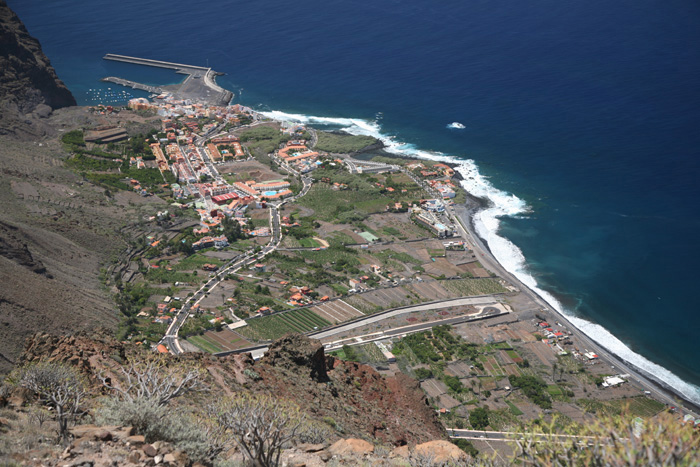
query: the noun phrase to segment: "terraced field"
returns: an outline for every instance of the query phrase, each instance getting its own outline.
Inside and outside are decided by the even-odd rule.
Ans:
[[[228,329],[217,332],[213,331],[207,332],[200,336],[190,336],[187,340],[201,349],[207,352],[214,353],[244,348],[252,345],[249,341],[245,339],[239,334]]]
[[[410,284],[409,288],[422,297],[426,298],[428,300],[438,300],[450,298],[458,296],[458,295],[445,289],[439,282],[433,281],[427,282],[418,282]]]
[[[441,285],[446,289],[460,296],[469,296],[495,294],[508,292],[508,290],[499,283],[497,279],[485,278],[483,279],[473,279],[449,280],[441,281]]]
[[[258,340],[274,340],[290,332],[296,332],[303,333],[328,326],[332,323],[307,309],[297,309],[286,312],[258,318],[253,318],[246,321],[248,325],[244,328],[240,328],[240,332],[247,337]]]
[[[657,401],[644,396],[639,397],[617,400],[605,401],[601,401],[589,399],[578,399],[577,404],[589,412],[596,413],[604,413],[610,415],[618,415],[625,411],[628,415],[644,417],[652,417],[664,409],[665,405]]]
[[[413,304],[415,299],[417,304],[418,302],[412,294],[402,287],[395,287],[391,288],[386,288],[378,289],[362,294],[363,299],[384,310],[401,306]]]
[[[342,300],[336,300],[334,301],[325,303],[315,306],[309,308],[310,311],[333,324],[348,321],[365,315],[364,313]]]

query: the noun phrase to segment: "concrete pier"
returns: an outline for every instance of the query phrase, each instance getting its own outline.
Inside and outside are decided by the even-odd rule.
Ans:
[[[134,89],[146,91],[155,94],[159,94],[164,91],[163,87],[158,87],[147,85],[133,81],[120,78],[116,77],[105,77],[100,80],[104,82],[109,82],[132,88]]]
[[[107,60],[119,61],[129,63],[141,65],[180,70],[199,70],[203,72],[210,70],[210,68],[189,65],[142,58],[112,54],[106,54],[103,58]]]
[[[178,85],[152,86],[116,77],[102,78],[106,81],[157,94],[164,92],[170,92],[175,98],[188,100],[209,105],[226,106],[233,99],[233,93],[222,88],[216,84],[215,77],[221,73],[216,72],[210,68],[156,60],[121,55],[113,54],[106,54],[103,59],[153,67],[172,69],[177,73],[187,75],[185,79]]]

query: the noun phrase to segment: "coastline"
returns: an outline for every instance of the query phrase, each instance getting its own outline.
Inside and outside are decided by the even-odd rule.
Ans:
[[[665,382],[609,350],[602,344],[594,340],[571,322],[569,317],[552,306],[546,300],[503,267],[496,259],[483,238],[476,234],[473,221],[473,215],[478,209],[470,209],[465,206],[457,206],[454,213],[465,229],[473,245],[481,256],[480,261],[488,264],[487,269],[493,268],[497,273],[502,275],[517,286],[542,308],[542,312],[562,322],[574,335],[581,342],[598,355],[601,362],[610,366],[616,372],[626,373],[630,375],[629,383],[649,391],[659,400],[670,406],[677,405],[677,399],[682,400],[688,409],[696,413],[700,413],[700,406]]]
[[[488,245],[487,240],[478,235],[473,217],[480,211],[489,207],[490,201],[472,194],[460,184],[460,188],[464,190],[466,194],[467,202],[460,206],[453,206],[452,213],[459,222],[467,235],[465,239],[471,242],[480,258],[483,265],[512,282],[536,304],[541,308],[542,313],[562,322],[585,347],[599,355],[599,359],[602,363],[610,366],[614,373],[624,373],[629,374],[628,382],[644,391],[649,391],[655,398],[669,406],[678,406],[678,400],[683,401],[684,409],[694,412],[696,416],[700,413],[700,403],[694,401],[666,382],[610,350],[602,343],[595,340],[574,324],[569,316],[558,310],[536,291],[531,288],[507,269],[498,261]],[[398,154],[383,149],[372,148],[368,151],[361,151],[357,154],[376,153],[371,156],[377,155],[402,160],[411,160],[422,159],[418,157]],[[453,161],[444,161],[446,165],[455,169],[461,165]],[[455,171],[455,179],[460,181],[464,180],[459,171]]]

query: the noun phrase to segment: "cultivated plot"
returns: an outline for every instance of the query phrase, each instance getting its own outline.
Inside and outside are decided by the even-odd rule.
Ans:
[[[311,307],[308,309],[317,315],[333,324],[348,321],[363,316],[363,313],[351,305],[341,300],[337,300],[325,303]]]

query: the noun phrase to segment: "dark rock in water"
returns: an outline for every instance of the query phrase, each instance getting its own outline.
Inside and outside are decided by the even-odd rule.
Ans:
[[[303,369],[307,369],[311,378],[316,381],[323,382],[328,380],[326,361],[323,345],[317,341],[313,341],[307,337],[299,334],[290,334],[271,344],[269,350],[262,359],[262,363],[275,367],[290,370],[297,372]]]
[[[58,77],[48,58],[43,53],[39,41],[30,35],[25,26],[4,0],[0,0],[0,75],[0,134],[7,134],[17,137],[33,137],[46,135],[52,132],[50,127],[38,119],[48,116],[50,110],[76,105],[76,100],[66,86]]]

